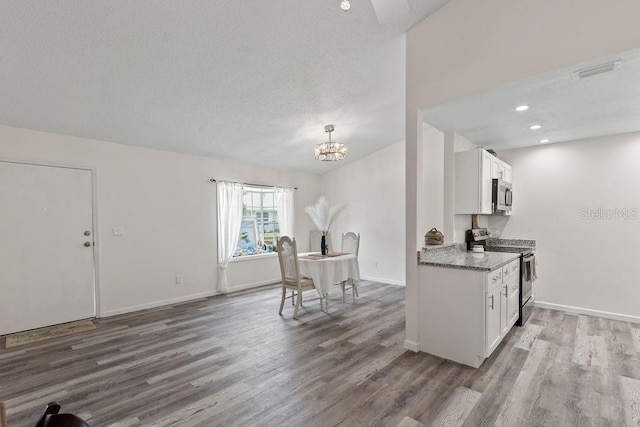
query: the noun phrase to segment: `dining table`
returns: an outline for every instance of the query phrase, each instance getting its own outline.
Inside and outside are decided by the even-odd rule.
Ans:
[[[359,266],[356,255],[349,253],[330,253],[324,256],[317,252],[307,252],[298,254],[299,268],[299,273],[303,276],[313,279],[314,285],[320,296],[325,301],[326,311],[328,311],[328,294],[334,285],[343,283],[350,280],[356,282],[360,280]]]

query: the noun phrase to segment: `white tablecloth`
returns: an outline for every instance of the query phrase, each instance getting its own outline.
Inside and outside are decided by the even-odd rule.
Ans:
[[[351,279],[356,281],[360,281],[358,261],[354,254],[350,254],[333,257],[329,257],[317,260],[305,259],[303,257],[311,253],[300,253],[298,257],[299,259],[299,267],[301,275],[312,279],[317,290],[323,296],[329,293],[333,285]]]

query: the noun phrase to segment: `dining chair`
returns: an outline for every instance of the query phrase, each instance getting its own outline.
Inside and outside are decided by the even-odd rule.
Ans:
[[[81,418],[73,414],[65,413],[60,414],[61,405],[56,402],[51,402],[46,405],[44,412],[39,420],[34,427],[89,427],[89,425]]]
[[[322,231],[316,230],[312,230],[309,234],[309,252],[321,252],[321,243]],[[332,248],[330,232],[327,232],[325,239],[326,245],[329,252]]]
[[[0,402],[0,427],[7,427],[6,415],[5,406],[4,402]]]
[[[296,240],[286,236],[282,236],[277,243],[277,250],[281,272],[282,284],[282,296],[279,314],[282,315],[287,289],[291,289],[293,291],[297,291],[297,299],[292,292],[292,297],[296,300],[293,318],[297,318],[297,314],[302,302],[302,292],[308,290],[315,290],[315,286],[312,279],[301,276],[299,272],[299,266]],[[321,310],[322,308],[322,299],[321,302]]]
[[[348,232],[346,233],[342,233],[341,244],[341,252],[354,254],[356,258],[358,257],[360,238],[360,233]],[[352,279],[348,279],[351,285],[353,302],[355,302],[355,297],[358,296],[357,285]],[[346,281],[341,283],[343,298],[343,304],[345,301]]]

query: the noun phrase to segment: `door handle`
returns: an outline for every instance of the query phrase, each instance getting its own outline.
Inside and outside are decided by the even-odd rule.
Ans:
[[[89,247],[91,246],[91,242],[86,241],[85,243],[84,241],[84,245],[85,247]]]
[[[494,307],[494,295],[490,295],[491,302],[490,309],[492,309],[493,311]]]
[[[86,232],[85,230],[83,234],[86,236],[90,236],[91,234],[91,232],[87,230]]]

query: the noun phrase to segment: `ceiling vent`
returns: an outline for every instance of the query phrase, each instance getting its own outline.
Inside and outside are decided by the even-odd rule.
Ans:
[[[604,73],[610,72],[620,67],[622,62],[620,59],[615,61],[598,65],[580,70],[575,71],[573,74],[574,78],[581,79]]]

